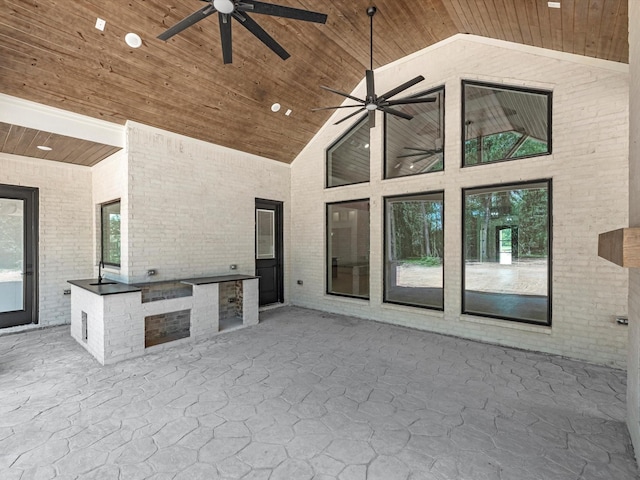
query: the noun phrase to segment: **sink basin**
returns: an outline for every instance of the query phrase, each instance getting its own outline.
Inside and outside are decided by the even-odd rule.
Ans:
[[[92,286],[109,285],[113,285],[117,283],[118,282],[105,281],[98,283],[99,282],[93,283],[88,284]]]

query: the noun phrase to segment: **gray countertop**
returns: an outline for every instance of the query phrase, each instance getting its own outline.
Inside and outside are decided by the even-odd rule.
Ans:
[[[142,290],[141,285],[127,284],[106,279],[103,279],[103,284],[97,285],[98,279],[82,279],[80,280],[69,280],[68,283],[76,286],[100,296],[107,295],[137,292]],[[179,280],[169,280],[172,282],[180,282],[189,285],[201,285],[259,278],[255,276],[238,274],[227,275],[204,277]]]
[[[103,296],[107,295],[129,293],[142,291],[140,287],[119,282],[115,282],[111,280],[103,279],[103,283],[99,285],[91,285],[97,283],[98,279],[83,279],[79,280],[70,280],[67,282],[97,295]]]
[[[193,285],[199,285],[215,283],[220,283],[224,282],[242,280],[255,279],[260,277],[250,275],[236,274],[231,275],[226,275],[205,277],[188,279],[181,280],[182,283]]]

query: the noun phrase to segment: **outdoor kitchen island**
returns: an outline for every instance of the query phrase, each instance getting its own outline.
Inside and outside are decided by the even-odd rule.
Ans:
[[[104,365],[154,352],[182,343],[209,338],[224,330],[258,324],[258,277],[246,275],[225,275],[137,284],[127,284],[104,279],[101,283],[94,279],[68,281],[71,285],[71,336]]]

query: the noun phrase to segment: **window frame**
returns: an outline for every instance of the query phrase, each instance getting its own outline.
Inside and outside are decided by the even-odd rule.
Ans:
[[[368,302],[370,302],[371,296],[371,277],[369,273],[369,291],[368,296],[364,297],[364,296],[348,294],[337,292],[330,292],[329,287],[330,277],[332,268],[329,266],[330,240],[329,235],[331,231],[329,222],[330,220],[330,206],[360,202],[368,202],[369,211],[369,229],[368,233],[369,237],[369,271],[371,271],[371,258],[370,254],[371,248],[371,198],[366,197],[364,198],[359,198],[325,203],[325,273],[325,294],[329,295],[361,300]]]
[[[352,133],[362,124],[368,124],[368,116],[366,115],[355,122],[325,149],[325,159],[324,163],[325,169],[325,189],[338,188],[367,183],[371,182],[371,146],[370,148],[371,138],[369,141],[368,156],[369,154],[369,174],[368,179],[357,182],[347,183],[339,185],[329,185],[330,178],[329,163],[329,151],[335,146],[351,133]]]
[[[121,199],[116,199],[111,201],[100,204],[100,260],[103,264],[105,266],[120,268],[121,266],[121,262],[116,264],[111,262],[105,261],[105,256],[104,225],[104,218],[105,208],[116,204],[120,204],[120,217],[121,215],[121,205],[122,207]],[[122,241],[122,232],[120,232],[120,241]],[[120,260],[122,251],[120,249]],[[122,226],[122,216],[120,225]]]
[[[384,216],[383,221],[383,266],[382,270],[383,276],[383,303],[406,306],[436,311],[444,311],[445,293],[445,257],[446,242],[443,241],[442,268],[443,272],[442,287],[442,307],[438,307],[388,300],[387,295],[387,261],[389,236],[387,231],[388,219],[388,213],[387,202],[391,199],[396,199],[409,198],[424,195],[431,195],[442,194],[442,231],[444,237],[445,227],[445,211],[446,207],[445,200],[445,192],[442,188],[441,190],[436,190],[397,195],[384,196],[383,199]]]
[[[382,180],[384,181],[405,178],[411,178],[416,176],[444,172],[446,167],[445,149],[446,145],[446,86],[444,84],[409,96],[408,98],[417,98],[438,93],[441,91],[442,95],[441,103],[442,115],[442,160],[443,166],[441,170],[437,170],[393,177],[387,177],[387,125],[389,114],[383,112],[383,150],[382,173]]]
[[[462,223],[461,236],[461,314],[520,323],[545,327],[552,327],[552,312],[553,294],[552,290],[553,270],[553,197],[552,178],[542,178],[523,181],[501,183],[462,188],[461,193],[461,219]],[[547,268],[547,321],[543,322],[527,319],[518,318],[500,315],[493,315],[482,313],[467,311],[465,303],[465,289],[466,277],[465,273],[466,261],[466,224],[465,220],[466,206],[466,196],[467,192],[477,190],[495,190],[493,189],[510,190],[517,189],[522,186],[533,185],[536,184],[546,184],[547,188],[547,231],[548,245]]]
[[[462,79],[461,85],[461,168],[467,168],[513,161],[544,156],[549,156],[553,154],[552,131],[553,91],[541,89],[479,81],[467,80]],[[467,165],[465,153],[466,145],[466,101],[465,86],[473,86],[524,93],[543,95],[547,97],[547,152],[521,156],[514,158],[508,158],[487,162],[479,162],[475,164]]]

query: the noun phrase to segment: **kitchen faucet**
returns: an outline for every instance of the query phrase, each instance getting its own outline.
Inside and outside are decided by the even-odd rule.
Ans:
[[[104,265],[103,260],[100,260],[98,264],[99,273],[98,274],[98,283],[101,284],[102,282],[102,268],[104,268]]]

